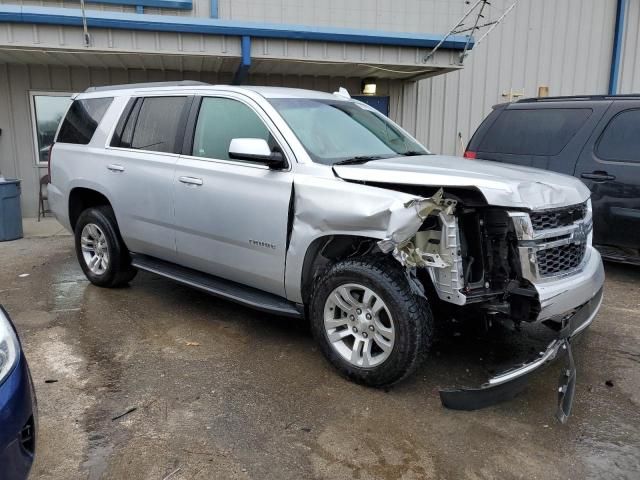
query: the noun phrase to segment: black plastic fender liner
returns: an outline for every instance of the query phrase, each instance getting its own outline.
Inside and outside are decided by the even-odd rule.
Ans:
[[[439,391],[441,402],[444,407],[453,410],[471,411],[484,408],[513,399],[516,396],[528,385],[528,377],[521,377],[513,381],[501,384],[495,386],[485,385],[478,388],[452,389],[442,390]]]

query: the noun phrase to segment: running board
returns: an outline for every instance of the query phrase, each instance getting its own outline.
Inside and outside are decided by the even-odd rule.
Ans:
[[[266,312],[284,316],[301,318],[303,314],[296,304],[276,295],[211,275],[148,256],[132,253],[132,265],[139,269],[154,273],[192,287],[206,292],[215,296]]]

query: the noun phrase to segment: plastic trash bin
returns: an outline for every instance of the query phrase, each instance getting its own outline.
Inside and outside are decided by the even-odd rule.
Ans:
[[[0,241],[5,241],[18,239],[23,237],[22,220],[20,201],[21,189],[20,180],[14,179],[5,179],[0,176]]]

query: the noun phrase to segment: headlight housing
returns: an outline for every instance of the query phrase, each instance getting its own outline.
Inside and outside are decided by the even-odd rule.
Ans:
[[[0,384],[2,384],[6,377],[10,374],[17,362],[20,354],[20,346],[16,335],[10,322],[5,310],[0,306]]]

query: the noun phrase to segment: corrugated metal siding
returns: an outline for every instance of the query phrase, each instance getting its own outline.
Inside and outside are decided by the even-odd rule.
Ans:
[[[615,18],[616,0],[539,0],[520,2],[516,8],[467,59],[463,70],[419,82],[415,87],[405,86],[404,104],[417,105],[415,109],[407,108],[399,112],[398,120],[436,153],[461,154],[459,132],[466,143],[482,120],[491,110],[492,105],[506,101],[502,94],[512,89],[529,97],[537,95],[538,85],[549,85],[550,95],[601,94],[607,93],[610,61]],[[492,21],[510,4],[512,0],[494,0],[485,20]],[[631,42],[633,50],[637,57],[636,43]]]
[[[198,54],[214,56],[228,56],[239,57],[241,53],[239,37],[220,36],[185,33],[139,31],[97,28],[90,28],[92,45],[90,49],[105,51],[121,51],[135,53]],[[41,48],[63,48],[89,51],[83,44],[83,35],[81,27],[0,23],[0,45],[8,47],[15,46]]]
[[[290,0],[219,0],[220,18],[262,22],[328,26],[391,31],[445,33],[463,12],[465,8],[465,0]]]
[[[305,25],[341,27],[391,31],[445,33],[450,28],[452,20],[461,16],[465,8],[465,0],[268,0],[219,0],[218,14],[219,18],[269,23],[281,23]],[[211,17],[211,0],[193,0],[193,10],[162,9],[145,7],[144,12],[149,14],[203,17]],[[79,8],[78,1],[0,0],[0,3],[40,6],[56,6],[66,8]],[[87,3],[86,9],[122,12],[135,12],[135,7]]]
[[[624,28],[623,45],[618,93],[640,93],[640,54],[638,50],[640,43],[640,2],[637,0],[627,0],[627,9]]]
[[[148,8],[148,7],[143,8],[146,14],[203,17],[210,17],[210,0],[194,0],[192,10]],[[19,0],[0,0],[0,4],[22,5],[79,9],[79,1],[57,1]],[[136,6],[124,6],[108,4],[104,4],[86,3],[86,10],[94,10],[127,13],[136,13]]]

